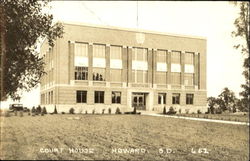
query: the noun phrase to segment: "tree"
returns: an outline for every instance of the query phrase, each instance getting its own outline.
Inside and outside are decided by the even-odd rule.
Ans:
[[[55,105],[54,112],[52,113],[57,114],[58,114],[56,106]]]
[[[4,21],[1,21],[1,26],[3,23],[3,30],[1,30],[6,45],[4,67],[4,75],[3,82],[4,92],[3,94],[5,98],[10,97],[15,100],[20,99],[22,90],[29,91],[38,84],[40,79],[43,74],[45,74],[44,69],[44,64],[42,59],[39,55],[37,48],[42,39],[47,38],[50,46],[53,46],[57,37],[61,38],[63,34],[63,28],[62,24],[58,23],[54,25],[52,24],[53,16],[49,14],[43,13],[42,9],[48,6],[49,0],[41,0],[43,1],[33,0],[32,1],[26,0],[21,1],[19,0],[4,0],[0,2],[0,7],[3,11],[1,15]]]
[[[219,99],[222,101],[216,100],[219,101],[219,104],[221,108],[223,111],[228,110],[231,112],[235,103],[236,98],[234,92],[230,90],[226,87],[225,87],[222,92],[219,96]]]
[[[234,21],[235,28],[236,26],[236,31],[233,31],[232,34],[233,37],[242,39],[243,41],[243,43],[239,43],[234,46],[236,49],[240,49],[242,54],[245,56],[244,62],[243,65],[244,69],[243,74],[245,78],[246,83],[241,85],[241,86],[243,89],[243,91],[239,93],[243,98],[241,99],[243,107],[244,107],[243,111],[249,111],[250,94],[249,96],[250,91],[249,78],[250,80],[249,73],[250,64],[249,51],[250,44],[249,31],[249,12],[250,8],[249,3],[248,1],[244,1],[240,2],[235,2],[235,5],[240,7],[239,17]]]

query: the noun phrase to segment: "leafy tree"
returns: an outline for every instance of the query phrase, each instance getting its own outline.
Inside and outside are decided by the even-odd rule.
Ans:
[[[236,28],[236,31],[233,31],[232,34],[233,37],[242,39],[244,41],[241,43],[239,43],[234,46],[236,49],[240,49],[242,54],[245,56],[244,62],[243,65],[244,69],[243,74],[245,78],[246,83],[241,85],[241,86],[243,89],[243,91],[239,93],[243,98],[241,99],[244,112],[245,111],[249,111],[250,94],[249,96],[250,91],[249,78],[250,80],[249,73],[250,64],[249,51],[250,44],[249,31],[249,12],[250,8],[249,3],[248,1],[243,1],[239,2],[235,2],[235,5],[240,7],[239,17],[235,20],[234,24]]]
[[[50,46],[53,46],[57,37],[61,38],[63,34],[63,28],[62,24],[52,24],[53,16],[49,14],[44,13],[43,9],[48,6],[49,0],[41,0],[43,1],[34,0],[28,1],[30,0],[4,0],[0,2],[1,16],[4,21],[1,21],[1,25],[3,28],[1,35],[3,35],[6,46],[4,68],[4,92],[3,94],[5,98],[9,96],[15,100],[20,99],[20,92],[24,90],[29,91],[38,84],[40,79],[43,74],[45,74],[42,59],[36,49],[40,42],[46,37],[48,40]]]
[[[234,92],[230,90],[226,87],[225,87],[222,92],[219,96],[219,99],[221,100],[217,100],[218,103],[223,111],[227,110],[232,111],[232,109],[235,104],[236,97],[235,96]]]

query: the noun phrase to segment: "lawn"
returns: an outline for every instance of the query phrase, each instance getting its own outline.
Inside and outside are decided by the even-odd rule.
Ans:
[[[200,160],[248,161],[249,159],[249,127],[244,125],[236,125],[196,121],[179,119],[160,117],[136,115],[64,115],[28,116],[25,113],[24,117],[15,116],[7,117],[1,117],[1,160],[6,159],[51,159],[56,160],[60,159],[73,160],[90,160],[94,159],[119,160]],[[136,151],[130,151],[130,154],[123,151],[132,149]],[[205,149],[200,149],[202,153],[198,153],[200,147]],[[55,152],[48,151],[53,149]],[[196,150],[196,154],[192,153]]]

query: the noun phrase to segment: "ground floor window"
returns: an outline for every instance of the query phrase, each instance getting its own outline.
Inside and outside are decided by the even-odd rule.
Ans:
[[[88,67],[84,67],[76,66],[75,69],[75,80],[88,80]]]
[[[180,104],[180,94],[178,93],[173,93],[172,96],[172,104]]]
[[[121,92],[117,92],[113,91],[112,94],[112,103],[120,104],[121,102]]]
[[[166,104],[166,93],[159,93],[158,96],[158,104]]]
[[[194,94],[186,94],[186,104],[193,104]]]
[[[76,94],[76,102],[79,103],[86,103],[87,97],[87,91],[77,91]]]
[[[104,91],[95,91],[95,103],[104,103]]]

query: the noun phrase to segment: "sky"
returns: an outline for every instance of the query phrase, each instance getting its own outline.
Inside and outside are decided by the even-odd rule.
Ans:
[[[244,83],[244,78],[242,74],[243,70],[242,66],[243,62],[243,57],[239,50],[234,49],[233,46],[240,41],[232,37],[231,32],[236,29],[233,24],[235,19],[238,17],[239,9],[231,3],[224,1],[220,2],[216,1],[210,2],[206,1],[202,2],[191,1],[187,2],[181,1],[176,2],[164,1],[118,1],[114,2],[108,1],[55,1],[51,3],[51,9],[47,9],[44,11],[54,15],[54,21],[67,21],[120,27],[162,32],[195,36],[201,36],[207,39],[207,96],[218,96],[224,87],[227,87],[234,92],[238,98],[238,93],[242,90],[239,85]],[[40,104],[40,89],[39,86],[30,92],[25,92],[20,102],[29,107]],[[1,103],[1,107],[7,107],[11,101],[9,100]]]

